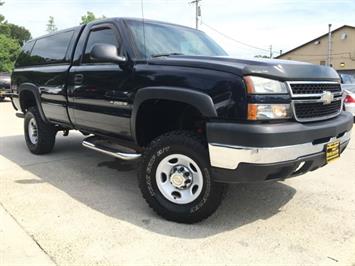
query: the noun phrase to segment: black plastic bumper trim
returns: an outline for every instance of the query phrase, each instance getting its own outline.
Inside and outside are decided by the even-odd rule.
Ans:
[[[293,145],[316,141],[316,140],[331,137],[335,137],[351,129],[353,125],[353,116],[348,112],[342,112],[338,117],[323,121],[308,123],[286,122],[271,124],[263,124],[219,122],[211,122],[207,123],[207,138],[209,143],[213,143],[238,146],[253,147],[273,147]]]

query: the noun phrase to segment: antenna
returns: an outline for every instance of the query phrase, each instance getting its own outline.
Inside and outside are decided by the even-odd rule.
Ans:
[[[147,62],[147,57],[146,42],[145,29],[145,25],[144,10],[144,5],[143,0],[141,0],[141,11],[143,23],[143,35],[144,49],[144,53],[145,59]]]

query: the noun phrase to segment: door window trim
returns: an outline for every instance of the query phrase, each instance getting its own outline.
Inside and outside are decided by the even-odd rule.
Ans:
[[[105,22],[105,23],[94,24],[89,30],[84,44],[83,46],[82,55],[80,60],[79,65],[93,65],[97,64],[104,65],[110,64],[111,65],[115,63],[108,63],[110,62],[105,63],[95,62],[84,62],[85,54],[86,49],[88,41],[90,37],[91,32],[107,29],[111,29],[114,33],[115,38],[117,42],[118,47],[120,50],[120,55],[124,54],[121,35],[117,29],[114,24]]]

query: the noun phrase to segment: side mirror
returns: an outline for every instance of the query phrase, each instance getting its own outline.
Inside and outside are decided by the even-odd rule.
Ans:
[[[116,46],[109,44],[97,44],[93,46],[91,50],[90,55],[93,59],[99,62],[108,62],[120,64],[126,62],[126,58],[118,55]]]

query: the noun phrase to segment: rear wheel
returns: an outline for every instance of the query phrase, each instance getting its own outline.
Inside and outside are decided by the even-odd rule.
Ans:
[[[223,195],[224,185],[213,182],[210,173],[210,169],[207,149],[200,138],[191,132],[181,131],[174,131],[159,137],[151,143],[145,152],[139,174],[139,183],[143,196],[149,205],[156,213],[169,220],[185,223],[193,223],[198,222],[208,217],[216,210],[220,203]]]
[[[36,107],[30,107],[25,115],[24,124],[24,131],[26,143],[30,151],[35,154],[45,154],[51,152],[54,146],[55,142],[55,138],[57,131],[53,125],[47,124],[43,121]]]

